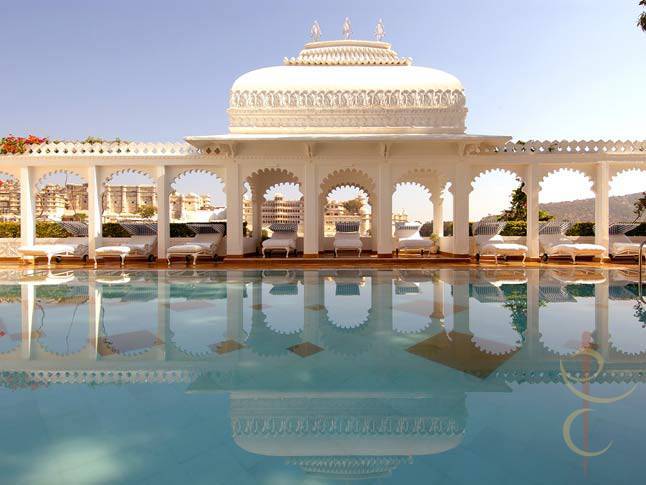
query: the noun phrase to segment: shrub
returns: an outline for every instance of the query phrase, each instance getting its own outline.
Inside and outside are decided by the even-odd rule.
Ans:
[[[527,228],[526,221],[508,221],[500,235],[505,236],[526,236],[527,232]]]
[[[595,236],[594,229],[594,223],[590,222],[579,222],[573,224],[566,233],[567,236]]]
[[[47,221],[36,221],[36,238],[65,238],[73,236],[56,223]]]
[[[628,232],[627,235],[630,236],[646,236],[646,223],[640,223],[642,224],[633,230]]]
[[[20,238],[20,222],[0,222],[0,238]]]
[[[170,223],[170,237],[179,238],[194,237],[194,233],[186,224],[182,223]]]
[[[112,237],[116,238],[121,237],[130,237],[130,235],[123,227],[116,223],[103,223],[102,227],[103,237]]]

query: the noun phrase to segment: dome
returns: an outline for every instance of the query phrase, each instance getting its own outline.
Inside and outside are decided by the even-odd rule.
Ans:
[[[231,87],[229,113],[230,133],[330,133],[334,134],[409,133],[464,133],[466,112],[463,86],[457,78],[445,72],[431,68],[414,66],[409,58],[400,58],[385,41],[339,40],[307,43],[297,57],[284,59],[283,65],[258,69],[240,76]]]

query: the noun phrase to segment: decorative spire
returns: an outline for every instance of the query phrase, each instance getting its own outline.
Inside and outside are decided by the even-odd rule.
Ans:
[[[345,17],[343,25],[342,32],[343,37],[347,40],[350,39],[352,32],[351,23],[349,17]]]
[[[313,42],[317,42],[320,40],[321,34],[321,29],[319,24],[317,20],[315,20],[310,30],[310,35],[312,43]]]
[[[381,41],[382,41],[385,35],[385,31],[383,22],[381,18],[380,18],[377,23],[375,30],[375,36],[376,40]]]

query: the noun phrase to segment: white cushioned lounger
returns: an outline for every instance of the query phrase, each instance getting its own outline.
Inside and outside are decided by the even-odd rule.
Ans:
[[[498,264],[498,257],[518,256],[522,257],[523,264],[527,256],[528,249],[526,245],[505,242],[500,234],[507,223],[503,221],[495,221],[485,218],[476,224],[473,231],[476,243],[476,260],[479,261],[481,256],[494,256],[495,263]]]
[[[610,226],[610,259],[627,257],[638,258],[639,256],[639,249],[640,243],[631,241],[629,237],[625,234],[641,225],[639,223],[618,223]],[[646,251],[643,255],[644,259],[646,259]]]
[[[360,256],[362,251],[363,245],[361,240],[359,231],[360,225],[360,221],[353,221],[349,222],[342,222],[336,223],[336,231],[333,245],[336,258],[338,255],[338,251],[358,251],[358,256]]]
[[[47,258],[47,265],[51,266],[51,261],[54,257],[58,261],[62,258],[80,258],[85,262],[88,256],[87,225],[81,222],[57,222],[57,224],[74,236],[62,239],[53,243],[43,244],[24,245],[16,248],[23,262],[28,258],[32,258],[35,263],[37,257],[43,257]]]
[[[273,232],[271,238],[263,241],[261,250],[263,258],[266,257],[266,251],[281,250],[286,252],[286,258],[288,257],[290,252],[292,251],[296,252],[297,230],[297,224],[287,223],[274,223],[269,226],[269,229]]]
[[[603,257],[607,250],[604,246],[587,243],[574,243],[564,234],[571,225],[569,222],[557,222],[551,221],[543,224],[539,230],[539,240],[543,255],[543,261],[547,261],[551,257],[567,257],[571,258],[572,262],[576,264],[576,258],[581,256],[586,257]]]
[[[121,261],[121,266],[125,265],[125,261],[127,257],[145,258],[150,262],[155,260],[153,253],[157,240],[157,231],[156,224],[152,223],[120,223],[120,226],[130,234],[130,238],[122,242],[96,248],[94,262],[96,268],[99,259],[107,257],[119,257]]]
[[[216,258],[218,249],[223,237],[225,230],[224,224],[196,223],[186,225],[196,234],[191,241],[171,246],[167,251],[167,257],[168,265],[170,266],[172,257],[184,257],[187,261],[192,257],[192,264],[196,265],[198,257],[208,257],[212,259]]]
[[[397,223],[396,226],[394,235],[398,240],[396,244],[396,255],[401,251],[420,251],[420,254],[423,256],[424,251],[428,251],[429,255],[433,246],[433,241],[422,237],[420,233],[421,223],[417,222],[409,222],[405,223]]]

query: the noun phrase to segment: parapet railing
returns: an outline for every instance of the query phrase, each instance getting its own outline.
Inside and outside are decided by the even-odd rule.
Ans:
[[[201,153],[198,149],[185,142],[157,143],[123,142],[94,143],[62,142],[50,143],[35,145],[31,145],[27,147],[25,152],[16,156],[84,156],[101,155],[148,156],[153,155],[160,156],[197,155]]]
[[[646,140],[639,141],[585,140],[578,141],[566,140],[530,140],[528,141],[512,141],[508,142],[503,145],[493,146],[483,146],[478,149],[476,153],[568,153],[577,154],[594,153],[625,154],[644,153],[646,156]]]

